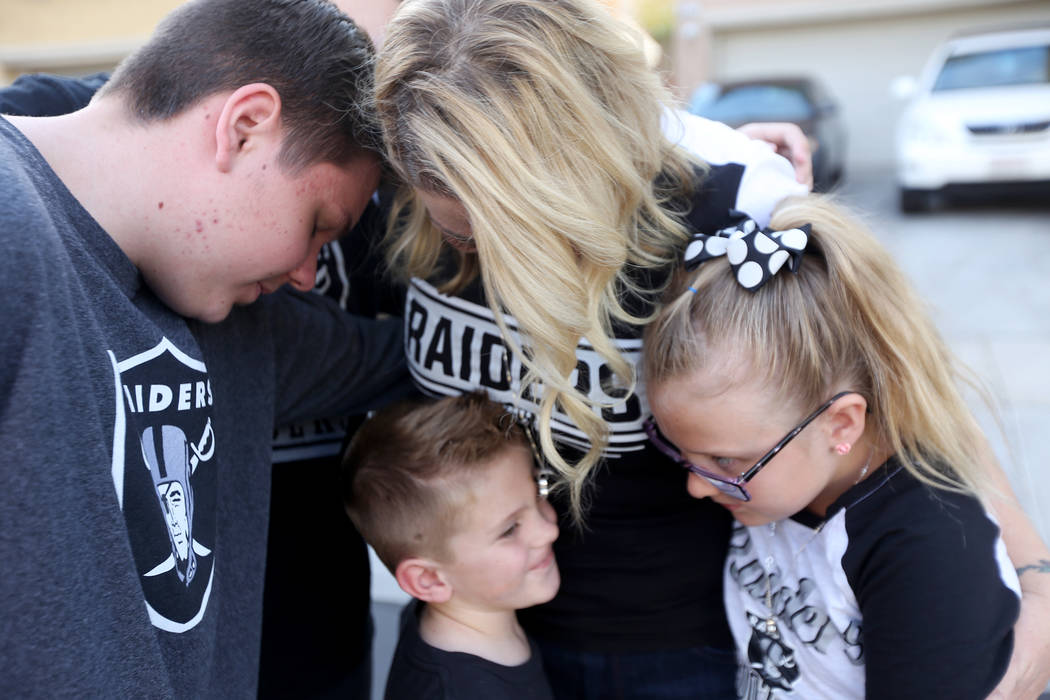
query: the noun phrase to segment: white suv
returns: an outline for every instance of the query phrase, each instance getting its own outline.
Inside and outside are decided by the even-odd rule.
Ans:
[[[899,122],[896,141],[897,173],[902,211],[931,209],[942,193],[965,192],[971,188],[1010,187],[1042,188],[1050,196],[1050,26],[1001,31],[989,31],[957,36],[945,42],[932,54],[918,82],[899,90],[913,95]]]

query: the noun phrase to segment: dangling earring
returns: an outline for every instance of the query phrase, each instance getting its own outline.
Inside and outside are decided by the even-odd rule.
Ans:
[[[839,455],[846,455],[851,451],[852,447],[851,443],[847,442],[842,442],[835,446],[834,449]]]

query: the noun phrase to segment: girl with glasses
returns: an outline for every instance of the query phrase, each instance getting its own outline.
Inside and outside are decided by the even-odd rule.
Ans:
[[[961,373],[914,291],[887,252],[855,219],[823,199],[808,196],[782,203],[766,230],[745,219],[712,235],[694,235],[664,308],[646,331],[644,365],[654,422],[646,425],[654,444],[688,470],[688,493],[724,507],[735,519],[724,574],[724,602],[739,656],[738,696],[750,698],[986,698],[1002,679],[1011,656],[1021,588],[991,515],[1014,507],[985,466],[991,462],[983,437],[956,387]]]

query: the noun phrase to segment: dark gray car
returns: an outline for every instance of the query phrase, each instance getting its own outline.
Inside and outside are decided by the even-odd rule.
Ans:
[[[839,183],[843,177],[846,146],[846,134],[837,103],[816,79],[808,77],[788,77],[782,78],[755,79],[718,83],[706,83],[695,91],[688,107],[692,113],[736,127],[749,122],[789,122],[797,124],[809,138],[813,154],[814,190],[828,191]]]

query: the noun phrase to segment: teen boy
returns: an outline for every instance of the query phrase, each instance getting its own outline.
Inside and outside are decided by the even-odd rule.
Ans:
[[[347,510],[357,527],[406,592],[417,600],[405,610],[400,638],[388,677],[386,700],[425,700],[458,698],[515,699],[552,698],[537,649],[517,622],[514,611],[551,600],[561,582],[551,546],[558,533],[554,511],[537,490],[531,453],[513,419],[481,392],[443,399],[405,402],[381,411],[358,431],[345,456]]]
[[[0,497],[0,620],[0,686],[6,696],[241,697],[255,694],[270,479],[270,440],[275,421],[352,412],[375,402],[404,377],[398,327],[354,318],[319,297],[285,290],[253,302],[287,283],[303,291],[312,287],[318,248],[354,224],[378,182],[377,132],[370,108],[372,48],[366,36],[331,4],[323,0],[197,0],[177,8],[85,109],[61,117],[0,119],[0,301],[5,330],[0,336],[0,440],[8,452]]]

